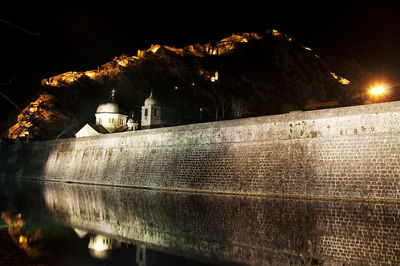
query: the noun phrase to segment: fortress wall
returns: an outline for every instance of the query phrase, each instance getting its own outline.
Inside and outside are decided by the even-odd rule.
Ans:
[[[211,192],[241,193],[309,197],[327,197],[393,199],[400,199],[400,102],[377,104],[329,109],[191,125],[154,129],[92,137],[21,144],[1,147],[0,176],[4,178],[29,178],[84,183]]]

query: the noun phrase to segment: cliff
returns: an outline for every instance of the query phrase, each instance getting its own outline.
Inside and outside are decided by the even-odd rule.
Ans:
[[[71,136],[85,123],[93,121],[96,107],[107,99],[111,88],[116,88],[119,105],[129,114],[133,111],[138,115],[141,107],[151,88],[164,105],[177,111],[183,124],[282,113],[299,109],[305,109],[309,104],[335,100],[346,102],[346,91],[351,85],[348,80],[334,73],[322,59],[309,48],[297,43],[293,38],[274,30],[268,30],[263,33],[247,33],[235,34],[216,42],[189,45],[182,48],[177,48],[164,45],[152,45],[149,49],[137,51],[136,55],[121,55],[93,70],[77,72],[73,71],[43,79],[37,100],[28,105],[18,117],[18,123],[10,128],[8,137],[14,139],[19,136],[31,135],[43,139],[50,139],[61,136]]]

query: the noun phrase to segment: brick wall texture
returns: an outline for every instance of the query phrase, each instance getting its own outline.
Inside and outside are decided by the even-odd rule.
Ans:
[[[102,234],[114,239],[141,244],[145,243],[146,247],[207,262],[226,265],[400,265],[400,208],[399,204],[358,201],[311,200],[217,194],[192,193],[76,184],[70,184],[58,182],[40,182],[32,180],[22,180],[9,196],[15,200],[10,202],[19,202],[26,206],[20,210],[25,218],[35,215],[42,219],[47,215],[56,221],[66,225],[96,234]],[[12,190],[9,185],[6,190]]]
[[[121,185],[142,188],[155,188],[193,191],[312,197],[333,197],[396,200],[400,199],[400,102],[385,103],[311,111],[217,122],[112,134],[105,136],[70,139],[1,146],[0,177],[9,178],[50,180],[97,184]]]

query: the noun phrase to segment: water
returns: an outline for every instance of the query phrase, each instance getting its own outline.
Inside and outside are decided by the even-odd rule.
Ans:
[[[116,187],[82,185],[53,182],[21,181],[17,185],[2,183],[1,206],[3,213],[3,222],[0,226],[1,236],[0,263],[26,265],[206,265],[215,264],[232,265],[239,264],[262,265],[353,265],[400,264],[400,205],[393,203],[350,201],[325,201],[209,194],[182,193],[168,191],[132,189]]]
[[[113,240],[114,246],[101,245],[102,242],[96,241],[100,243],[95,250],[92,244],[95,240],[109,240],[109,238],[85,232],[84,236],[80,237],[74,229],[55,223],[27,220],[24,224],[23,229],[17,234],[10,234],[8,231],[8,225],[3,221],[0,225],[0,265],[207,265],[207,264],[176,256],[154,250],[145,249],[145,246],[136,246],[127,242],[122,242]],[[24,242],[25,235],[28,239]]]

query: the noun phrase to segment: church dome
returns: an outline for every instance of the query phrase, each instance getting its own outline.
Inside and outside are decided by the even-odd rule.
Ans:
[[[116,93],[115,89],[112,89],[111,94],[111,101],[107,103],[101,104],[98,107],[96,112],[97,114],[102,113],[119,113],[119,109],[117,104],[115,101],[115,93]]]
[[[115,103],[106,103],[104,104],[100,104],[97,109],[96,113],[119,113],[119,109],[117,104]]]
[[[146,106],[151,105],[157,105],[158,103],[158,101],[153,97],[153,93],[151,92],[150,96],[145,100],[144,104],[145,106],[148,105]]]

